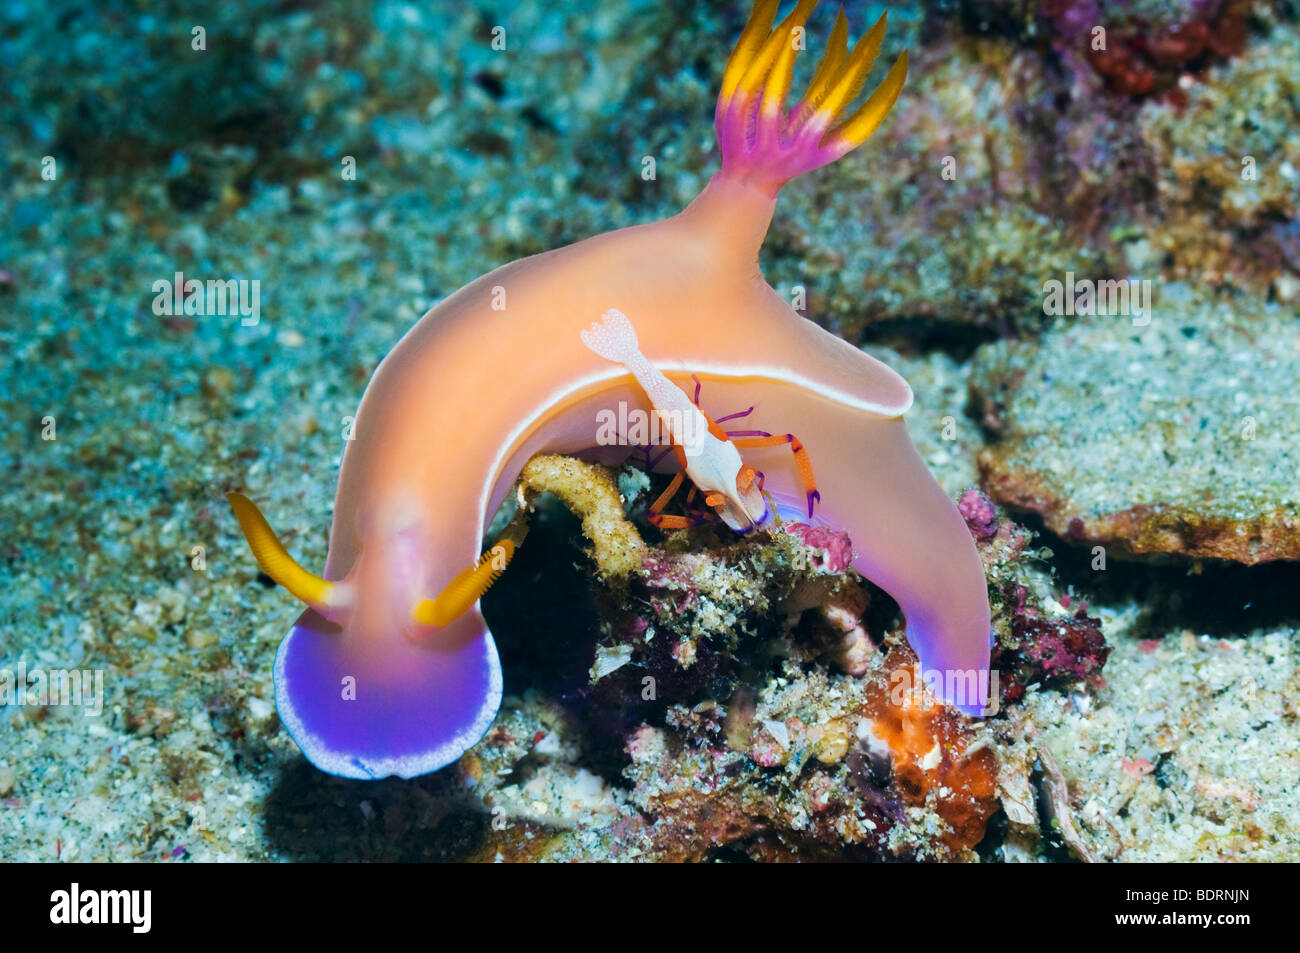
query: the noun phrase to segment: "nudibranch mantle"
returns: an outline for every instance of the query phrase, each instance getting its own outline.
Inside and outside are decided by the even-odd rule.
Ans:
[[[800,316],[763,280],[757,259],[781,186],[789,177],[833,160],[868,137],[893,104],[906,75],[905,55],[858,111],[835,127],[836,115],[856,96],[883,37],[884,19],[848,53],[843,11],[808,95],[791,111],[784,106],[793,54],[787,41],[816,3],[804,0],[774,29],[775,0],[759,0],[726,70],[716,118],[723,168],[685,210],[663,221],[619,230],[502,266],[462,288],[430,310],[379,364],[363,396],[341,467],[326,566],[320,584],[347,595],[346,606],[316,605],[302,615],[281,644],[275,663],[276,701],[284,725],[310,761],[326,771],[351,778],[414,777],[451,763],[487,730],[501,701],[502,681],[497,652],[477,603],[442,628],[416,622],[411,607],[441,591],[478,558],[484,530],[529,458],[541,452],[579,454],[594,449],[597,414],[621,401],[646,411],[647,399],[629,372],[583,346],[581,332],[612,307],[634,317],[641,350],[648,361],[685,389],[693,373],[702,379],[711,408],[757,407],[747,424],[773,432],[796,431],[817,467],[819,522],[847,530],[857,551],[853,566],[895,598],[906,616],[907,635],[927,672],[979,672],[979,698],[954,700],[938,683],[935,693],[974,715],[985,709],[990,645],[989,611],[983,571],[966,525],[911,444],[901,417],[913,402],[909,385],[893,370]],[[752,450],[777,500],[800,500],[799,475],[787,449]]]

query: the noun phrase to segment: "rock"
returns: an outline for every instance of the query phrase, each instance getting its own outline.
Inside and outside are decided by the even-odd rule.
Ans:
[[[1101,544],[1109,554],[1132,556],[1160,554],[1233,560],[1248,564],[1300,557],[1300,442],[1300,396],[1293,385],[1300,373],[1300,337],[1293,319],[1278,309],[1243,300],[1197,298],[1175,285],[1155,298],[1154,316],[1145,327],[1124,316],[1080,318],[1060,322],[1038,342],[1003,342],[983,347],[976,356],[971,388],[987,425],[1000,438],[979,456],[981,478],[986,491],[1000,504],[1041,515],[1048,527],[1065,539],[1082,545]]]
[[[1249,287],[1262,293],[1273,285],[1283,301],[1300,266],[1300,141],[1295,136],[1295,102],[1300,93],[1300,77],[1295,68],[1300,42],[1294,23],[1274,23],[1264,36],[1252,42],[1249,54],[1226,61],[1189,89],[1184,109],[1145,106],[1139,120],[1143,148],[1157,174],[1163,221],[1150,234],[1167,276],[1216,285]],[[1240,252],[1243,236],[1251,236],[1251,254]]]
[[[593,683],[629,663],[632,658],[632,647],[628,645],[618,645],[611,647],[600,646],[596,648],[595,659],[589,671],[589,678]]]
[[[275,710],[269,702],[255,696],[250,696],[247,700],[248,717],[253,724],[260,726],[269,722],[275,717]]]

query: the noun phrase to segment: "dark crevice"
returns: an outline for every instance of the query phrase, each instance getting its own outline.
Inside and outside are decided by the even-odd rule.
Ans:
[[[1093,569],[1093,544],[1075,547],[1044,527],[1041,516],[1020,513],[1016,519],[1037,534],[1036,543],[1052,550],[1052,565],[1062,589],[1069,589],[1085,601],[1108,605],[1135,603],[1142,605],[1137,630],[1158,634],[1184,629],[1217,637],[1239,637],[1252,630],[1300,626],[1300,605],[1293,596],[1300,588],[1300,563],[1281,561],[1252,566],[1217,560],[1192,561],[1161,555],[1142,561],[1118,559],[1108,546],[1104,571]]]

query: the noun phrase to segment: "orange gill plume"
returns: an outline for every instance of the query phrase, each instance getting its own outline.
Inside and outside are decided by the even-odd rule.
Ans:
[[[716,132],[723,155],[723,173],[774,195],[788,179],[836,160],[869,138],[892,108],[907,78],[908,54],[904,51],[869,98],[846,119],[841,116],[861,91],[881,49],[886,27],[885,15],[848,52],[847,23],[843,8],[839,10],[827,49],[801,101],[792,109],[785,109],[796,57],[803,48],[804,26],[818,0],[801,0],[781,24],[771,27],[780,0],[757,0],[750,18],[727,64],[715,113]]]

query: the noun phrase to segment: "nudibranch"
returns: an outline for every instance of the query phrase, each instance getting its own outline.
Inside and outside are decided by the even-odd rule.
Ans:
[[[894,371],[796,313],[761,276],[757,257],[784,182],[843,156],[867,139],[890,111],[906,80],[906,52],[861,106],[848,114],[878,54],[885,31],[884,17],[849,50],[846,18],[840,10],[826,52],[800,102],[786,107],[795,59],[815,0],[803,0],[774,26],[779,0],[758,0],[724,71],[715,119],[722,168],[684,211],[656,223],[622,229],[502,266],[460,289],[426,313],[380,363],[364,393],[341,465],[326,564],[320,577],[295,564],[249,501],[234,493],[231,501],[262,568],[308,606],[281,644],[274,665],[275,701],[286,729],[310,761],[327,772],[354,778],[413,777],[456,760],[492,723],[503,691],[498,655],[476,600],[514,552],[511,544],[479,558],[486,527],[528,460],[540,452],[580,454],[594,448],[599,413],[622,402],[647,414],[650,399],[630,371],[587,348],[581,332],[613,307],[634,318],[643,359],[684,390],[695,376],[714,409],[755,406],[746,425],[774,435],[795,431],[816,468],[817,522],[847,530],[857,550],[853,567],[897,599],[930,688],[943,700],[978,715],[986,705],[991,629],[984,575],[969,531],[909,440],[902,416],[912,403],[910,386]],[[746,462],[765,473],[765,491],[777,505],[799,513],[809,504],[807,473],[786,445],[746,449]],[[972,677],[978,690],[957,698]]]

